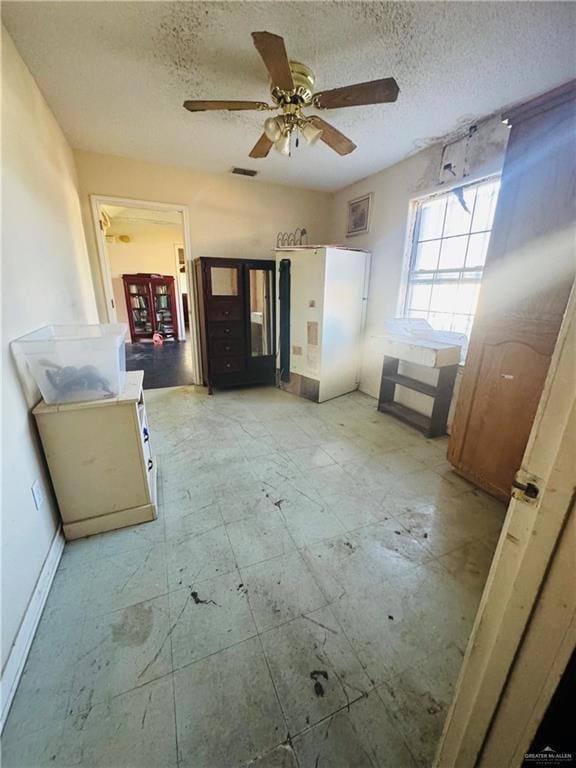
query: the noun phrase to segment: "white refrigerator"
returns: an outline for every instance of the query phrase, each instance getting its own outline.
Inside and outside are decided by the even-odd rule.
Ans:
[[[363,250],[327,245],[276,248],[277,299],[276,325],[277,331],[277,380],[280,387],[298,395],[320,402],[351,392],[358,388],[366,310],[370,262],[370,254]]]

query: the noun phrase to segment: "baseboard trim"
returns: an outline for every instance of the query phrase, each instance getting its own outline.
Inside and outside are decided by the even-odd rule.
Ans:
[[[73,540],[134,525],[139,523],[152,521],[157,518],[156,505],[148,504],[69,523],[64,523],[63,528],[67,540]]]
[[[59,527],[55,535],[29,603],[1,677],[0,684],[1,717],[0,722],[0,733],[4,726],[27,658],[59,563],[63,552],[65,540]]]

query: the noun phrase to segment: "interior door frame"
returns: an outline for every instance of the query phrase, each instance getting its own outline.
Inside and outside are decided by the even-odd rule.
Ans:
[[[540,490],[536,499],[531,499],[516,491],[511,501],[469,641],[453,699],[446,721],[434,763],[434,768],[471,768],[490,765],[483,758],[483,751],[491,730],[504,715],[499,706],[508,693],[507,740],[515,739],[515,760],[509,767],[520,765],[520,758],[528,749],[539,722],[547,706],[553,693],[553,687],[549,684],[534,692],[533,706],[528,708],[520,698],[510,707],[512,691],[509,686],[513,669],[529,637],[534,643],[538,602],[544,582],[557,556],[557,546],[574,502],[574,479],[572,470],[574,439],[570,432],[576,401],[574,374],[576,370],[576,290],[573,286],[517,480],[522,483],[533,482]],[[548,680],[558,679],[567,658],[548,647],[546,636],[540,638],[538,664],[541,676]]]
[[[202,386],[202,370],[200,358],[200,339],[198,311],[192,266],[192,251],[190,233],[190,223],[188,206],[181,204],[166,203],[103,195],[90,194],[90,204],[97,246],[101,281],[106,301],[106,322],[115,323],[117,319],[108,254],[106,246],[105,233],[100,225],[102,205],[110,205],[131,208],[146,209],[164,212],[178,212],[182,219],[186,277],[188,286],[189,334],[191,346],[193,384]]]
[[[176,243],[174,245],[176,272],[175,288],[176,292],[176,299],[178,311],[178,326],[179,338],[182,340],[186,339],[186,332],[184,316],[184,309],[182,296],[183,294],[180,285],[179,278],[180,272],[179,251],[183,247]],[[188,276],[188,269],[186,266],[186,256],[184,253],[184,263],[187,288],[189,283]]]

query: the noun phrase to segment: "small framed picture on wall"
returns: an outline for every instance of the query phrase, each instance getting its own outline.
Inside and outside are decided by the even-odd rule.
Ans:
[[[373,194],[369,193],[349,201],[348,202],[348,211],[346,236],[349,237],[361,234],[367,233],[369,229],[371,206]]]

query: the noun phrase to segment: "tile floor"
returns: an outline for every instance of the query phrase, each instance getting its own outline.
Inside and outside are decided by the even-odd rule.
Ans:
[[[318,406],[271,388],[216,393],[212,398],[190,387],[147,392],[152,441],[160,466],[159,517],[156,522],[67,544],[3,737],[3,767],[198,768],[406,768],[430,766],[504,515],[504,507],[453,474],[445,461],[446,440],[431,441],[375,410],[375,401],[358,392]]]

